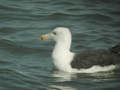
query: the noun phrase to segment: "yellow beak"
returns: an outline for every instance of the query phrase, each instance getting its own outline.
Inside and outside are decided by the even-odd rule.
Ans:
[[[40,39],[41,40],[45,40],[53,38],[52,37],[52,35],[50,34],[45,34],[41,36]]]

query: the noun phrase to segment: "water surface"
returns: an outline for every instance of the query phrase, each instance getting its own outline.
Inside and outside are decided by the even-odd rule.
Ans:
[[[57,72],[52,70],[53,66],[52,62],[51,53],[54,45],[54,41],[40,41],[39,38],[42,34],[50,32],[56,27],[61,26],[69,27],[73,35],[72,47],[71,51],[76,51],[92,49],[109,48],[120,42],[120,1],[118,0],[76,0],[78,1],[72,0],[15,0],[1,0],[0,3],[0,90],[119,90],[120,86],[120,74],[118,71],[117,73],[111,72],[106,73],[86,74],[73,74],[65,73],[57,71]]]

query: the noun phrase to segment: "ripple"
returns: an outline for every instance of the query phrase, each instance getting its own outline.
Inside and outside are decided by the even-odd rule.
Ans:
[[[108,24],[113,27],[118,28],[120,27],[120,22],[119,21],[114,23]]]
[[[5,46],[10,47],[8,46],[13,47],[16,45],[13,41],[12,41],[4,39],[1,39],[0,42],[1,42],[0,47],[4,47]]]
[[[108,13],[115,15],[119,15],[120,17],[120,11],[113,11]]]
[[[0,64],[3,65],[3,64],[6,65],[12,64],[12,62],[5,60],[0,60]]]
[[[88,19],[92,19],[93,21],[93,19],[97,21],[108,22],[110,22],[111,21],[112,23],[112,18],[110,17],[105,15],[99,14],[87,14],[82,16]]]
[[[53,15],[53,17],[56,16],[79,16],[81,15],[77,15],[66,13],[62,13],[58,12],[60,13],[54,13],[50,15],[48,15],[52,17]]]
[[[70,2],[64,1],[60,2],[52,2],[53,5],[74,5],[74,3],[69,1]]]
[[[16,32],[17,32],[16,28],[11,27],[13,28],[9,27],[1,27],[0,29],[0,33],[5,35],[12,34]]]
[[[37,47],[28,47],[12,41],[4,39],[0,40],[1,43],[0,43],[0,47],[1,49],[9,51],[10,53],[15,54],[19,56],[19,55],[23,55],[26,54],[27,55],[27,54],[38,54],[41,53],[40,55],[43,55],[43,56],[46,55],[45,53],[50,53],[51,52],[51,49],[45,47],[38,47],[38,48]],[[42,52],[42,53],[41,52]]]
[[[27,10],[23,9],[22,9],[15,7],[10,6],[0,5],[0,9],[10,11],[22,11],[22,12]]]
[[[19,89],[32,90],[34,89],[30,86],[33,85],[37,87],[35,88],[41,88],[42,89],[46,87],[47,86],[45,86],[34,77],[33,78],[30,74],[23,72],[13,69],[9,69],[3,68],[5,69],[0,69],[0,74],[1,72],[0,79],[1,81],[2,79],[2,88],[4,86],[5,87],[14,90],[12,89],[17,89],[18,90]],[[10,84],[6,86],[5,86],[7,82],[8,83]],[[45,87],[42,88],[43,85]],[[40,85],[41,87],[39,87]],[[27,85],[28,84],[30,85]]]
[[[63,20],[70,19],[68,20],[73,19],[75,20],[75,18],[81,17],[79,16],[81,15],[72,13],[68,13],[62,12],[64,13],[60,12],[55,12],[57,13],[53,13],[51,14],[46,16],[47,19],[54,19],[58,20],[57,19]]]

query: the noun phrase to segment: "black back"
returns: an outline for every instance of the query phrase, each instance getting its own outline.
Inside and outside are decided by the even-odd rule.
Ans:
[[[119,44],[111,48],[110,47],[110,51],[116,53],[116,54],[120,54],[120,42]]]
[[[111,50],[91,50],[89,51],[85,51],[78,53],[76,53],[72,62],[71,63],[72,68],[80,69],[83,68],[89,68],[93,66],[94,65],[98,65],[102,66],[111,65],[120,64],[120,55],[110,51]]]

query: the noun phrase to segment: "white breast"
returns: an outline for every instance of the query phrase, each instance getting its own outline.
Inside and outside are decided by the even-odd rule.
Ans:
[[[71,64],[70,66],[71,61],[73,58],[74,54],[65,50],[61,49],[55,49],[53,52],[53,56],[52,54],[53,58],[53,62],[57,69],[62,70],[60,71],[71,72],[72,71]]]

